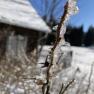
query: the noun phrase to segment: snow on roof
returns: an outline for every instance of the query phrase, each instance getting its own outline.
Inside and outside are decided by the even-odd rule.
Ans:
[[[0,22],[3,23],[7,24],[14,25],[27,28],[30,29],[34,29],[39,31],[50,32],[50,29],[46,24],[37,13],[28,0],[0,0]]]

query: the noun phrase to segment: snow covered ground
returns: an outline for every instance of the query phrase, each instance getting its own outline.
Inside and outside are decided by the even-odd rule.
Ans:
[[[56,73],[55,76],[52,77],[51,84],[51,91],[50,89],[51,94],[59,94],[59,92],[62,84],[63,82],[64,86],[65,88],[66,86],[71,80],[75,79],[73,83],[68,89],[65,94],[94,94],[94,72],[93,68],[94,58],[94,50],[92,46],[92,48],[76,47],[64,47],[63,46],[62,51],[66,52],[67,51],[73,51],[72,61],[69,67],[63,69]],[[40,71],[44,70],[39,66],[38,67],[34,64],[32,64],[25,62],[22,63],[17,61],[16,64],[12,64],[7,70],[6,64],[5,66],[6,63],[2,62],[5,63],[1,66],[0,66],[3,72],[0,73],[0,77],[6,76],[4,77],[5,81],[1,83],[0,84],[0,94],[42,94],[41,89],[41,85],[37,85],[36,83],[38,83],[37,80],[31,79],[30,78],[34,76],[34,77],[41,78],[42,80],[43,74],[41,77],[42,72]],[[39,62],[37,63],[43,63],[45,61],[46,57],[50,50],[51,46],[44,46],[42,51],[40,55]],[[20,71],[19,66],[22,66],[23,71]],[[18,75],[20,80],[16,79],[16,76],[18,79]],[[24,77],[24,79],[22,78],[20,77]],[[3,70],[2,67],[3,67],[4,67]],[[17,71],[14,70],[17,69]],[[11,63],[13,63],[12,61]],[[18,62],[18,66],[17,64]],[[10,73],[9,71],[10,69]],[[9,93],[6,93],[7,92]]]
[[[94,49],[92,48],[78,47],[70,47],[66,49],[71,49],[69,50],[73,51],[72,64],[72,66],[77,66],[81,68],[83,70],[87,70],[88,72],[89,68],[94,61]],[[44,45],[43,50],[40,57],[40,61],[38,62],[43,62],[45,59],[50,50],[51,46],[45,46]],[[63,46],[63,50],[66,50],[65,46],[64,48]],[[86,66],[84,67],[80,67],[83,66]],[[81,65],[81,66],[80,66],[80,65]]]
[[[72,62],[71,63],[71,67],[77,67],[81,70],[80,71],[87,73],[90,71],[92,63],[94,63],[94,48],[90,48],[80,47],[69,47],[67,50],[69,50],[73,51]],[[41,55],[43,56],[40,56],[40,61],[38,62],[42,62],[46,60],[45,59],[50,50],[51,47],[49,46],[45,46],[44,45],[43,50]],[[63,47],[63,51],[65,51],[66,49],[67,48]]]
[[[94,72],[93,68],[94,62],[94,49],[93,47],[89,48],[81,47],[69,47],[67,50],[71,49],[69,50],[73,51],[73,55],[72,59],[71,66],[63,70],[62,71],[59,75],[60,77],[58,80],[62,79],[64,83],[68,84],[66,83],[68,82],[74,78],[75,78],[75,85],[68,90],[66,94],[85,94],[87,91],[87,94],[94,94]],[[51,47],[47,46],[46,45],[43,49],[42,54],[41,53],[42,57],[40,58],[40,62],[43,62],[45,59],[45,57],[43,61],[43,56],[46,57],[46,56],[49,51]],[[61,49],[66,50],[66,48],[64,47]]]
[[[92,62],[93,64],[94,62],[94,49],[90,48],[84,48],[76,47],[72,47],[73,53],[73,55],[72,66],[76,66],[80,68],[80,70],[86,72],[87,74],[90,70]]]

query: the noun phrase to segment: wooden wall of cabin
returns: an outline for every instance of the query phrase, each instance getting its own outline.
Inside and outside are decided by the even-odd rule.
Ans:
[[[26,53],[30,53],[31,52],[35,49],[37,48],[37,43],[39,38],[39,34],[40,32],[33,30],[22,28],[16,28],[18,27],[14,28],[16,32],[15,33],[16,36],[19,36],[24,37],[25,40],[23,41],[26,41],[25,45],[26,45],[25,49],[26,47],[25,51]]]
[[[3,24],[1,24],[0,27],[0,54],[1,56],[5,55],[5,52],[9,54],[11,51],[15,54],[13,55],[17,55],[21,50],[23,50],[28,54],[32,52],[36,47],[37,49],[37,42],[39,38],[40,32],[33,30],[23,28],[19,27],[11,26]]]
[[[13,49],[14,55],[19,55],[17,54],[22,53],[23,55],[23,51],[24,52],[28,54],[31,54],[29,53],[33,52],[33,50],[37,48],[37,43],[39,36],[39,32],[34,30],[31,30],[23,28],[17,27],[13,27],[13,30],[10,35],[8,39],[7,46],[7,48],[10,48],[8,47],[11,43],[11,49]],[[8,50],[8,52],[10,52],[9,49]]]
[[[5,55],[6,49],[6,44],[7,40],[6,42],[7,38],[7,30],[4,28],[7,28],[8,29],[6,25],[2,24],[0,24],[0,59]]]

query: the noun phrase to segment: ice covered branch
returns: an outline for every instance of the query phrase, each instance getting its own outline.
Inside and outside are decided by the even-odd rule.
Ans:
[[[78,11],[78,7],[76,5],[77,1],[75,0],[68,0],[65,5],[64,8],[64,12],[62,17],[61,18],[60,24],[59,22],[56,32],[57,30],[57,35],[56,40],[49,54],[50,58],[50,61],[47,69],[46,80],[47,81],[45,85],[44,83],[44,86],[43,86],[45,90],[44,89],[45,93],[43,91],[43,94],[50,94],[49,89],[50,91],[50,79],[51,73],[54,73],[51,71],[56,70],[57,66],[56,63],[57,61],[55,56],[59,56],[60,52],[61,52],[60,49],[64,41],[63,42],[64,38],[64,34],[66,31],[66,26],[68,21],[70,17],[71,16],[77,13]]]

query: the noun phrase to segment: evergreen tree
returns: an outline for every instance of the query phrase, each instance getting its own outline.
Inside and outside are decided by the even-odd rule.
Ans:
[[[85,38],[84,42],[85,46],[89,46],[94,45],[94,28],[91,26],[90,26],[87,33],[85,34]]]
[[[66,32],[65,37],[66,41],[71,42],[69,43],[73,46],[82,46],[83,42],[83,38],[84,34],[83,30],[83,26],[77,27],[79,28],[75,27],[69,26],[67,28],[67,34]]]

